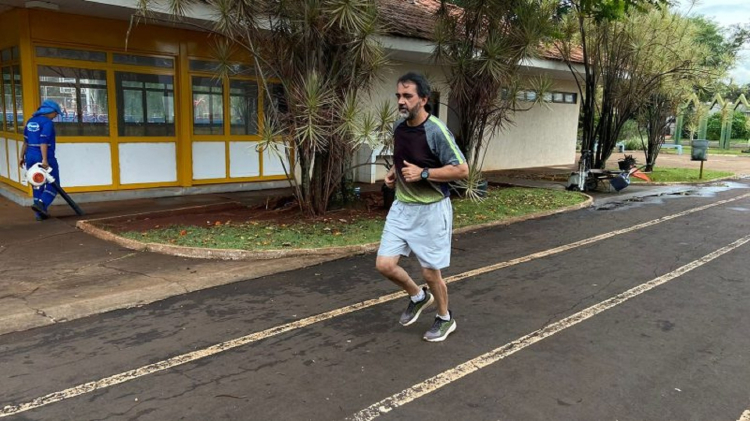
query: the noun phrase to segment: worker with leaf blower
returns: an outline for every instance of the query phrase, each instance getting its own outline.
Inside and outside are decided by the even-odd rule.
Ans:
[[[27,168],[31,168],[37,163],[59,182],[59,169],[55,154],[56,135],[53,121],[62,111],[59,104],[51,100],[44,100],[39,108],[27,122],[24,131],[24,143],[22,147],[20,165]],[[46,183],[33,183],[33,203],[31,207],[35,213],[36,219],[41,220],[49,218],[48,208],[55,198],[58,192],[56,183]]]

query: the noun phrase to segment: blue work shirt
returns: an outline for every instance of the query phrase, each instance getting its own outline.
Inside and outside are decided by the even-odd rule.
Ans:
[[[35,149],[41,151],[41,144],[48,144],[48,159],[50,160],[55,157],[55,152],[56,136],[53,121],[44,115],[38,115],[40,116],[35,116],[28,120],[24,130],[24,138],[27,143],[27,150],[33,150]]]

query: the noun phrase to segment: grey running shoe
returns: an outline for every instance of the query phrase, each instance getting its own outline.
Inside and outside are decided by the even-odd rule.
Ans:
[[[425,298],[419,302],[415,303],[409,298],[409,304],[407,308],[403,313],[400,318],[399,323],[404,326],[408,326],[416,321],[421,313],[423,309],[429,306],[434,302],[434,296],[430,293],[426,287],[423,287],[423,291],[425,292]]]
[[[430,342],[439,342],[445,340],[449,334],[455,331],[457,326],[456,322],[452,315],[452,312],[449,311],[451,318],[449,321],[445,321],[438,317],[436,317],[432,327],[424,334],[423,339]]]

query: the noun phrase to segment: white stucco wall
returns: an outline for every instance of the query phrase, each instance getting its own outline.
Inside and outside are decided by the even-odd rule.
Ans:
[[[485,171],[545,166],[566,165],[576,161],[576,142],[580,100],[578,95],[577,104],[553,103],[537,106],[528,111],[516,112],[513,117],[513,122],[494,136],[488,145],[483,167]],[[578,89],[574,81],[554,80],[554,91],[577,93]]]
[[[577,86],[566,64],[557,61],[542,59],[528,59],[520,72],[527,77],[543,76],[553,81],[553,92],[577,93],[577,104],[550,103],[545,106],[535,106],[531,110],[514,113],[513,122],[489,140],[482,167],[486,171],[543,166],[567,165],[575,162],[575,153],[580,97]],[[395,83],[399,76],[409,71],[417,71],[426,74],[433,84],[433,90],[441,93],[441,103],[447,104],[450,92],[445,83],[444,69],[429,62],[433,46],[425,41],[387,37],[382,40],[384,45],[391,55],[391,64],[382,76],[382,81],[375,86],[370,101],[374,108],[384,100],[395,106]],[[368,165],[355,169],[355,180],[372,183],[384,178],[387,169],[382,165]],[[383,163],[382,159],[377,160],[377,151],[364,147],[357,153],[355,165],[367,162]],[[447,105],[441,104],[439,116],[450,128],[456,126],[454,116],[449,119]]]
[[[516,112],[512,123],[494,136],[489,143],[482,168],[486,171],[544,166],[567,165],[575,162],[576,156],[575,152],[580,99],[575,81],[553,80],[554,84],[553,90],[557,92],[577,93],[577,104],[553,103],[534,107],[528,111]],[[376,106],[384,100],[389,100],[395,107],[395,82],[399,76],[411,70],[425,72],[436,85],[433,90],[441,92],[441,102],[448,102],[449,91],[445,84],[442,71],[439,67],[401,62],[396,62],[382,81],[376,88],[371,101]],[[355,176],[356,181],[373,183],[384,178],[386,170],[383,165],[369,166],[357,168]],[[363,163],[374,156],[369,148],[364,147],[358,154],[357,161]],[[447,122],[448,110],[447,105],[441,105],[440,119]]]

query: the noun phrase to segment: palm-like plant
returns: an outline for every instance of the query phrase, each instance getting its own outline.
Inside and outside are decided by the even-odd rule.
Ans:
[[[301,180],[297,183],[291,178],[300,206],[307,214],[321,214],[325,212],[331,197],[350,166],[349,162],[363,137],[356,132],[369,117],[363,117],[363,100],[386,61],[383,48],[375,39],[381,32],[375,0],[169,0],[167,8],[174,17],[183,18],[193,2],[207,4],[215,13],[204,26],[227,40],[217,58],[221,63],[218,70],[219,74],[231,68],[232,56],[230,49],[238,47],[245,49],[255,61],[256,73],[266,87],[267,103],[261,146],[286,155],[295,167],[287,169],[290,176],[296,172]],[[274,90],[269,88],[269,80],[282,89],[283,94],[273,97]],[[149,13],[149,0],[141,0],[141,14]]]
[[[530,81],[522,81],[520,73],[524,60],[535,56],[542,40],[552,28],[556,2],[543,0],[462,0],[459,8],[447,0],[441,0],[435,34],[436,49],[434,55],[436,61],[447,65],[447,83],[450,88],[450,102],[459,118],[460,124],[456,139],[473,172],[480,171],[487,140],[512,120],[512,113],[522,109],[517,94],[523,84],[529,85]],[[537,80],[533,90],[538,91],[535,102],[543,102],[545,90],[550,88],[549,81]]]

